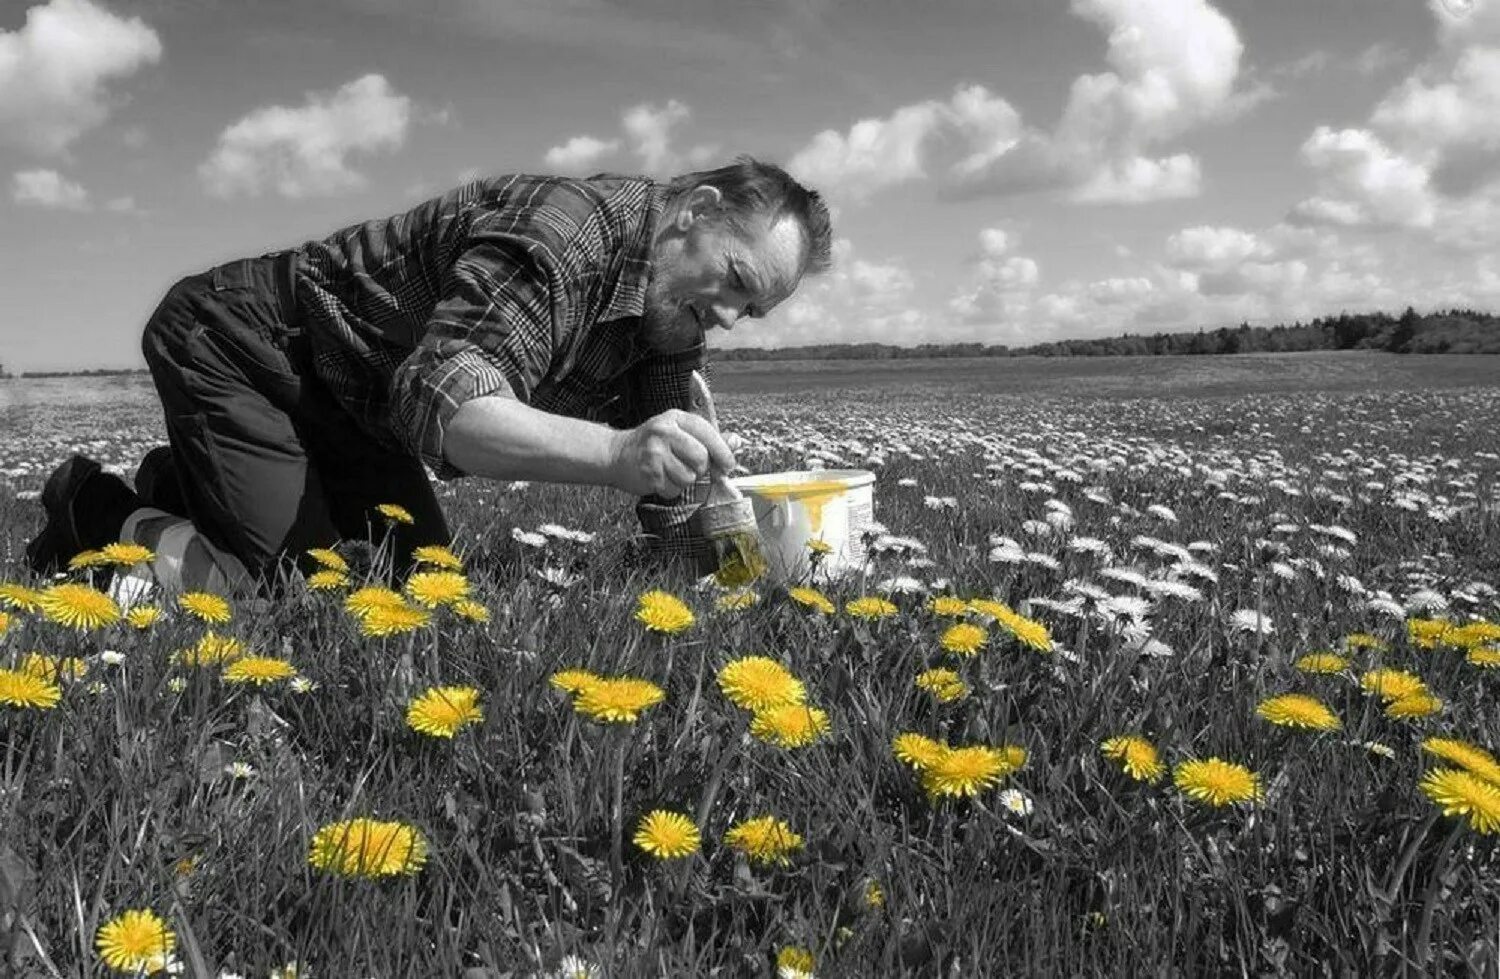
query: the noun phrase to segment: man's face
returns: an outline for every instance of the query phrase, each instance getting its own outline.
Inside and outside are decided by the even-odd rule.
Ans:
[[[748,238],[740,238],[709,213],[720,193],[709,186],[693,191],[676,214],[666,217],[654,243],[653,268],[644,314],[646,343],[662,353],[686,349],[698,344],[707,330],[717,327],[730,330],[744,317],[762,317],[794,291],[801,277],[802,231],[794,218],[784,217],[772,227],[764,220],[752,221]]]

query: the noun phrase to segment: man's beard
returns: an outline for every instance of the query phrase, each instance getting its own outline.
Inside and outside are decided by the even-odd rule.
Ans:
[[[696,319],[685,303],[677,303],[668,298],[649,294],[642,314],[642,335],[648,346],[658,353],[669,353],[684,350],[697,345],[702,341],[703,332]]]

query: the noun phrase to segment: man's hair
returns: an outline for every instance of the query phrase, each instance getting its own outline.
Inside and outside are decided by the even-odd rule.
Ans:
[[[750,235],[752,222],[765,218],[772,227],[785,215],[797,220],[803,230],[806,249],[804,272],[813,275],[825,272],[831,267],[831,223],[827,208],[820,194],[805,187],[778,166],[758,161],[749,155],[740,155],[733,163],[716,169],[686,173],[672,178],[667,185],[667,205],[675,206],[693,190],[704,185],[716,187],[723,196],[713,215],[735,234],[745,238]]]

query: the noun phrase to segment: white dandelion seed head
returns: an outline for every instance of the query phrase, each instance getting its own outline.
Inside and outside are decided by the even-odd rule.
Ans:
[[[1450,603],[1442,594],[1430,589],[1420,589],[1407,596],[1404,604],[1405,610],[1408,614],[1424,613],[1428,614],[1444,612],[1449,609]]]
[[[910,488],[918,486],[918,482],[915,478],[909,477],[904,477],[899,479],[898,478],[896,485],[903,488]]]
[[[536,548],[545,548],[548,543],[548,537],[540,533],[524,530],[518,527],[512,527],[511,536],[514,541],[526,546]]]
[[[102,664],[112,666],[122,664],[126,658],[124,654],[114,650],[105,649],[98,654],[98,659]]]
[[[1232,613],[1229,620],[1229,625],[1235,630],[1240,632],[1267,635],[1273,634],[1275,630],[1271,620],[1261,612],[1251,609],[1239,609]]]

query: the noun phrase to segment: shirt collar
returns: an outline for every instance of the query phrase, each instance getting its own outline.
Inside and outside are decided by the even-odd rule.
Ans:
[[[598,317],[601,322],[620,318],[637,318],[643,315],[652,272],[651,255],[652,245],[666,201],[666,186],[646,179],[640,186],[640,196],[635,203],[642,213],[634,237],[629,239],[619,266],[619,274],[609,301]]]

